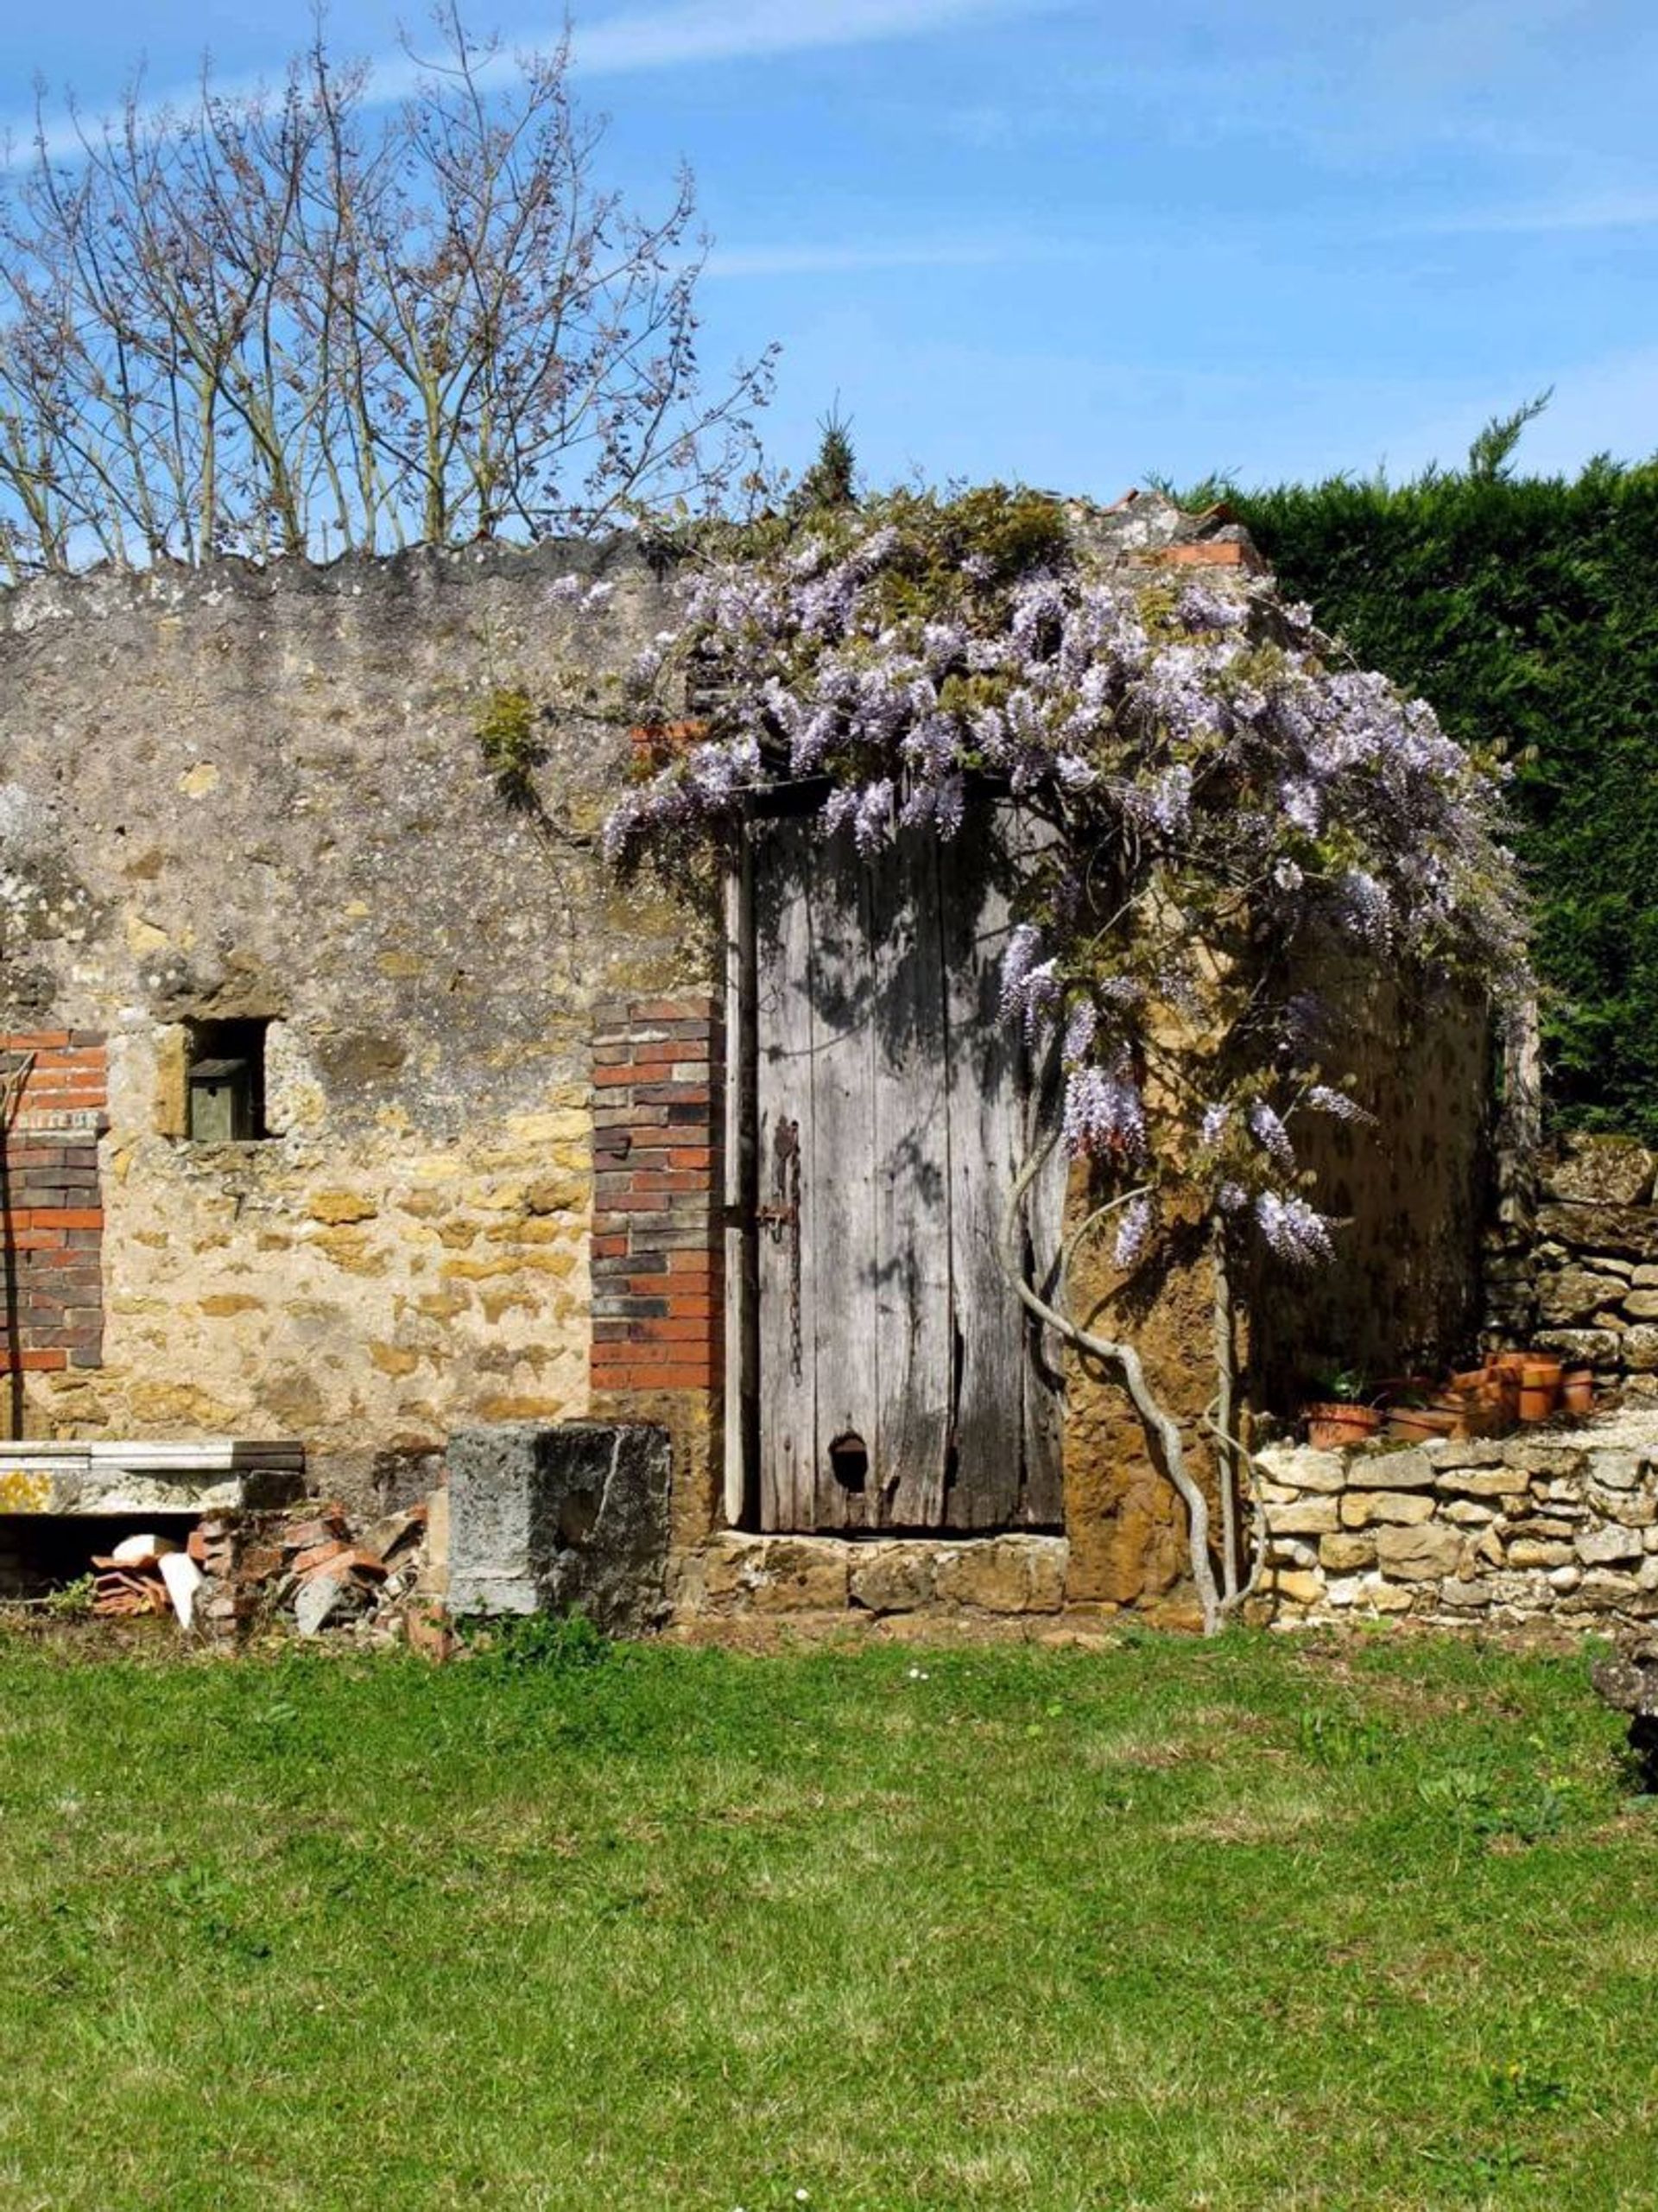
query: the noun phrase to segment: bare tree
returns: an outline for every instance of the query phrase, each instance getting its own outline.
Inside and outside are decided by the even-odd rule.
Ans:
[[[452,4],[438,15],[436,52],[413,61],[414,89],[396,106],[377,106],[367,68],[334,63],[320,38],[290,64],[279,92],[218,92],[207,73],[187,105],[150,105],[136,81],[112,121],[74,124],[71,152],[56,153],[39,103],[35,142],[0,209],[0,572],[13,579],[85,564],[342,552],[592,528],[673,499],[713,505],[753,460],[751,416],[770,390],[771,351],[707,396],[699,376],[695,292],[704,257],[690,176],[682,171],[660,217],[642,218],[598,181],[604,123],[583,116],[570,96],[568,46],[516,56],[471,35]]]

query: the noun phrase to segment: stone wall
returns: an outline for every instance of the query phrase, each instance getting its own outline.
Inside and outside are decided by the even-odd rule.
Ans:
[[[701,1551],[722,1521],[722,977],[714,914],[615,884],[595,845],[630,757],[603,672],[624,667],[668,618],[661,580],[621,546],[415,553],[378,562],[92,576],[0,594],[0,1049],[50,1036],[12,1137],[14,1247],[5,1279],[18,1306],[11,1425],[43,1437],[292,1436],[304,1441],[315,1486],[358,1505],[403,1503],[427,1489],[449,1435],[472,1424],[599,1419],[659,1424],[674,1437],[674,1603],[721,1611],[789,1586],[794,1571],[733,1535]],[[1370,1065],[1381,1127],[1333,1137],[1357,1226],[1345,1266],[1274,1342],[1346,1344],[1360,1324],[1392,1331],[1426,1309],[1441,1333],[1466,1302],[1478,1117],[1467,1087],[1484,1047],[1476,1022],[1402,1055],[1383,1037]],[[941,1545],[801,1555],[856,1611],[902,1611],[893,1594],[988,1613],[1179,1598],[1185,1566],[1178,1512],[1116,1390],[1077,1383],[1066,1439],[1066,1537]],[[1136,1312],[1155,1372],[1187,1414],[1207,1400],[1208,1290],[1200,1257],[1157,1286],[1088,1283]],[[224,1023],[262,1025],[264,1134],[226,1144],[192,1137],[187,1072]],[[1248,571],[1249,548],[1230,525],[1206,537],[1157,501],[1093,523],[1125,560]],[[492,705],[512,694],[531,706],[536,804],[508,806],[477,741]],[[92,1080],[103,1049],[108,1093],[73,1106],[93,1119],[48,1129],[51,1081]]]
[[[100,1132],[104,1322],[97,1359],[29,1360],[24,1418],[32,1433],[67,1436],[277,1435],[304,1438],[324,1489],[414,1494],[451,1429],[465,1422],[581,1416],[591,1401],[593,1054],[598,1005],[710,987],[709,941],[698,916],[613,884],[593,840],[626,768],[627,733],[603,712],[592,671],[623,665],[664,619],[661,586],[632,556],[549,548],[258,571],[240,567],[38,585],[1,597],[0,1023],[10,1030],[107,1040],[108,1123],[77,1133],[77,1163]],[[218,1145],[189,1140],[184,1074],[204,1022],[265,1021],[266,1139]],[[473,733],[493,696],[522,688],[539,715],[541,812],[504,807]],[[46,1103],[42,1066],[25,1108]]]
[[[1281,1444],[1260,1454],[1269,1547],[1256,1612],[1275,1623],[1305,1623],[1400,1616],[1440,1625],[1516,1626],[1547,1618],[1577,1627],[1617,1626],[1658,1618],[1658,1416],[1630,1411],[1494,1438],[1400,1448],[1382,1443],[1338,1454]]]
[[[1327,1071],[1372,1115],[1368,1124],[1304,1114],[1295,1125],[1301,1163],[1318,1176],[1314,1201],[1336,1221],[1337,1264],[1301,1272],[1277,1268],[1250,1285],[1256,1318],[1251,1359],[1257,1403],[1281,1411],[1294,1408],[1321,1371],[1345,1369],[1380,1378],[1440,1371],[1471,1350],[1478,1330],[1482,1231],[1489,1211],[1492,1031],[1484,1003],[1467,998],[1408,1006],[1391,988],[1353,973],[1324,978],[1319,987],[1326,998],[1345,998],[1361,1011],[1328,1059]]]
[[[1541,1165],[1536,1203],[1519,1225],[1494,1233],[1486,1265],[1488,1329],[1495,1341],[1539,1347],[1594,1369],[1601,1385],[1618,1387],[1626,1398],[1658,1398],[1658,1204],[1654,1203],[1655,1157],[1632,1140],[1592,1135],[1567,1139]]]

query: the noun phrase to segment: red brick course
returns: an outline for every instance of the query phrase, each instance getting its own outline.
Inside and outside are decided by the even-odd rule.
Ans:
[[[104,1322],[101,1254],[104,1215],[101,1207],[98,1141],[107,1127],[107,1058],[103,1038],[85,1032],[41,1030],[0,1034],[0,1080],[15,1077],[28,1065],[0,1156],[0,1200],[3,1201],[0,1323],[0,1372],[46,1372],[100,1366]]]
[[[723,1022],[712,1001],[653,999],[601,1009],[594,1050],[594,1159],[592,1388],[601,1393],[715,1390],[723,1372],[721,1079],[724,1062]]]

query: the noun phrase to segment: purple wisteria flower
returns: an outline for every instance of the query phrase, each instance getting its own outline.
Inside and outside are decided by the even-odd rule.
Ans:
[[[1296,1162],[1294,1145],[1281,1119],[1272,1106],[1264,1100],[1256,1100],[1250,1107],[1247,1118],[1250,1131],[1262,1150],[1281,1166],[1293,1169]]]
[[[707,737],[618,802],[603,831],[604,854],[620,867],[687,852],[747,813],[753,792],[782,780],[823,779],[820,829],[868,859],[895,839],[902,852],[959,834],[978,787],[1020,825],[1008,848],[1013,915],[998,986],[1002,1016],[1064,1070],[1063,1136],[1072,1152],[1141,1163],[1225,1154],[1233,1175],[1213,1193],[1219,1212],[1253,1219],[1271,1250],[1299,1266],[1330,1253],[1329,1226],[1306,1200],[1279,1188],[1296,1165],[1282,1111],[1259,1097],[1231,1109],[1160,1076],[1150,1107],[1136,1074],[1183,1030],[1197,1044],[1235,1020],[1227,1002],[1245,1009],[1215,1065],[1244,1100],[1269,1081],[1280,1097],[1336,1051],[1352,1011],[1346,997],[1320,1000],[1304,981],[1341,942],[1376,965],[1496,980],[1500,996],[1525,976],[1522,907],[1498,827],[1497,784],[1447,737],[1431,710],[1377,675],[1338,664],[1304,609],[1275,607],[1263,584],[1169,583],[1093,564],[1087,548],[1047,537],[1022,576],[961,536],[960,510],[909,495],[814,524],[811,536],[763,557],[687,562],[679,623],[636,658],[629,708],[642,721],[706,720]],[[1307,1109],[1357,1124],[1364,1111],[1337,1088],[1314,1082],[1300,1096]],[[1161,1216],[1154,1201],[1118,1225],[1118,1239],[1151,1238]],[[595,588],[574,575],[549,587],[554,603],[584,608]],[[1252,1163],[1232,1157],[1228,1142],[1240,1119],[1257,1150]]]
[[[1149,1243],[1155,1220],[1155,1209],[1150,1195],[1142,1193],[1131,1199],[1122,1212],[1114,1245],[1113,1260],[1117,1271],[1127,1271],[1138,1262]]]
[[[1376,1117],[1346,1094],[1324,1084],[1314,1084],[1307,1093],[1307,1104],[1314,1110],[1351,1124],[1374,1124]]]
[[[1254,1202],[1254,1214],[1262,1236],[1274,1254],[1294,1265],[1304,1266],[1334,1257],[1327,1221],[1299,1195],[1285,1197],[1269,1189],[1258,1193]]]
[[[1073,1155],[1111,1155],[1136,1161],[1145,1156],[1147,1133],[1144,1102],[1125,1053],[1119,1049],[1108,1065],[1090,1064],[1073,1070],[1066,1079],[1062,1125],[1065,1142]]]

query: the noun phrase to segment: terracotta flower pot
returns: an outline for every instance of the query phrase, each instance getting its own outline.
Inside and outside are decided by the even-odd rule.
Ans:
[[[1447,1440],[1457,1433],[1460,1417],[1457,1411],[1438,1407],[1395,1409],[1388,1417],[1387,1434],[1395,1440],[1414,1442],[1425,1442]]]
[[[1304,1405],[1302,1411],[1307,1424],[1307,1442],[1313,1448],[1330,1450],[1351,1448],[1364,1443],[1378,1433],[1383,1417],[1374,1407],[1344,1402],[1332,1402]]]
[[[1528,1361],[1521,1371],[1519,1412],[1522,1422],[1535,1422],[1548,1418],[1555,1410],[1560,1401],[1562,1366],[1558,1360],[1541,1359]]]
[[[1561,1378],[1560,1403],[1562,1410],[1576,1414],[1586,1413],[1592,1410],[1594,1396],[1594,1380],[1592,1370],[1585,1367],[1566,1370]]]

